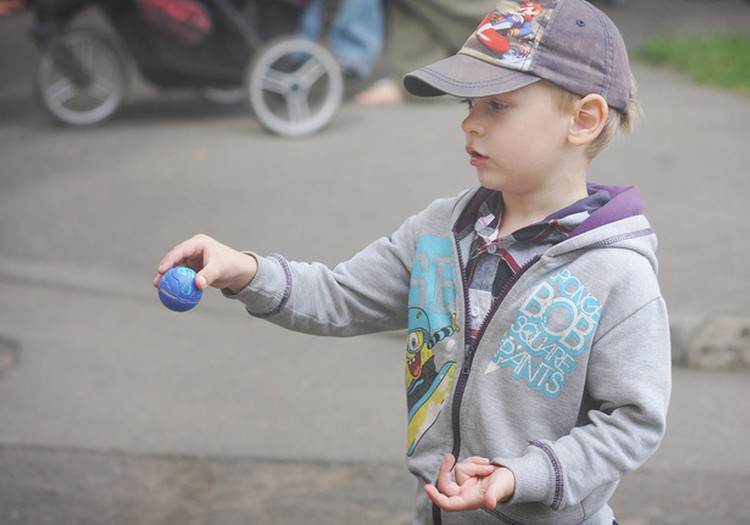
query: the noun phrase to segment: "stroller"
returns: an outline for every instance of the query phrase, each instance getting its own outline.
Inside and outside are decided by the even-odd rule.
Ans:
[[[218,104],[238,104],[247,100],[263,127],[281,136],[300,136],[312,133],[326,126],[339,110],[343,94],[343,80],[337,63],[328,50],[316,42],[296,37],[305,0],[35,0],[36,20],[30,34],[42,51],[34,83],[42,107],[52,118],[67,125],[82,126],[99,123],[111,116],[124,100],[128,74],[123,48],[131,56],[141,76],[157,88],[192,88],[203,98]],[[93,29],[72,29],[65,27],[80,11],[93,4],[100,8],[121,42],[116,42],[104,32]]]

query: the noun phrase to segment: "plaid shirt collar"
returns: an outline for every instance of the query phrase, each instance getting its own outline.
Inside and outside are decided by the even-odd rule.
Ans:
[[[473,247],[474,256],[486,252],[493,253],[505,251],[518,242],[527,242],[543,244],[556,244],[567,238],[573,230],[587,219],[592,213],[610,200],[610,195],[606,190],[597,189],[584,198],[552,214],[541,221],[518,230],[505,237],[499,237],[499,228],[502,218],[503,206],[502,193],[493,191],[479,207],[478,214],[473,230],[476,235],[477,242]]]

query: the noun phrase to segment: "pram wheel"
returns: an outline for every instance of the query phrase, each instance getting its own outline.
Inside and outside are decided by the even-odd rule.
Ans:
[[[105,35],[93,30],[78,29],[68,31],[53,39],[44,48],[37,67],[36,90],[43,107],[50,116],[63,123],[76,126],[83,126],[98,123],[109,117],[120,105],[124,98],[127,73],[124,61],[120,53]]]
[[[343,93],[343,82],[340,69],[334,58],[326,49],[316,42],[299,38],[283,38],[270,41],[255,54],[248,71],[248,83],[251,105],[262,126],[275,133],[290,137],[308,135],[326,126],[336,114],[341,104]]]

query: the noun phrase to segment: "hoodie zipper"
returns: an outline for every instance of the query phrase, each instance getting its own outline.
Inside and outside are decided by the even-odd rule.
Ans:
[[[464,335],[464,360],[461,371],[454,390],[452,405],[453,449],[452,454],[458,460],[461,447],[460,418],[460,412],[462,401],[471,371],[476,350],[490,322],[510,290],[525,273],[528,269],[541,259],[541,255],[537,255],[522,266],[518,271],[513,274],[503,286],[499,294],[493,301],[484,319],[476,337],[472,342],[466,329]],[[469,311],[469,286],[468,279],[462,263],[460,265],[463,285],[463,290],[465,314]],[[460,263],[464,261],[459,241],[456,236],[455,242]]]
[[[454,440],[452,453],[458,462],[461,446],[460,419],[460,411],[464,394],[470,375],[476,350],[490,322],[511,289],[529,269],[541,259],[542,255],[537,255],[524,264],[518,271],[513,274],[503,286],[498,295],[493,301],[479,330],[476,338],[472,342],[466,329],[464,335],[464,359],[460,375],[455,386],[452,404],[452,427]],[[463,256],[458,235],[454,233],[454,241],[457,251],[462,279],[465,316],[470,312],[469,295],[469,282],[463,264]],[[652,230],[648,228],[605,239],[592,245],[592,247],[603,247],[624,240],[652,234]]]
[[[542,258],[540,254],[531,259],[509,278],[492,304],[474,341],[470,340],[467,329],[464,333],[464,360],[460,374],[455,386],[452,404],[452,420],[453,442],[452,454],[458,462],[461,446],[460,421],[460,411],[463,397],[471,371],[474,355],[479,342],[482,338],[491,320],[509,291],[527,270]],[[462,277],[464,306],[465,317],[469,310],[469,283],[463,264],[463,256],[458,236],[454,234],[454,239]],[[441,509],[433,502],[432,507],[433,524],[442,525],[442,518]]]

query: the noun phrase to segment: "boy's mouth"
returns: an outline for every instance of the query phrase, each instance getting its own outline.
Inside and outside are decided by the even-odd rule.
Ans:
[[[421,354],[419,351],[410,358],[409,358],[407,363],[411,377],[416,378],[420,377],[421,373]]]
[[[483,155],[470,146],[466,146],[466,151],[470,157],[470,164],[475,167],[480,165],[484,163],[487,159],[487,157]]]

